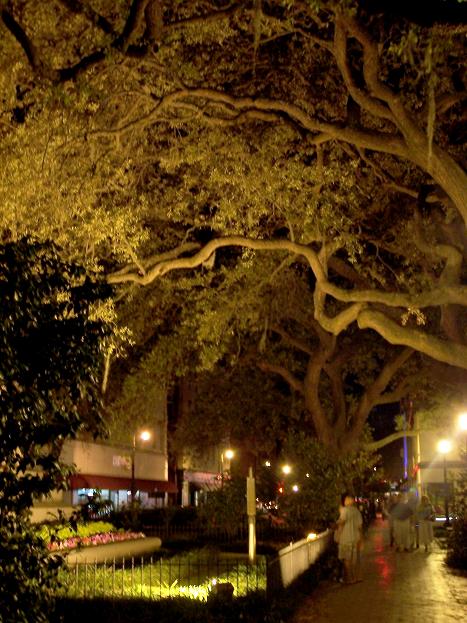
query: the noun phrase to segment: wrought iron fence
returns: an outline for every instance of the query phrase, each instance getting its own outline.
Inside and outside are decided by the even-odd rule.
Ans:
[[[62,593],[68,596],[90,598],[98,597],[117,598],[139,598],[158,599],[182,596],[200,599],[207,599],[210,593],[220,585],[228,583],[232,585],[234,596],[245,595],[253,591],[266,590],[266,560],[261,556],[255,564],[250,563],[244,558],[189,558],[157,559],[133,558],[114,561],[77,563],[61,571]]]
[[[246,541],[248,534],[248,527],[247,523],[241,524],[233,530],[227,530],[223,527],[209,526],[202,526],[197,522],[190,524],[183,524],[143,525],[142,530],[147,536],[157,536],[163,539],[174,539],[178,538],[220,543],[227,543],[241,540]],[[257,541],[266,540],[288,542],[302,538],[302,534],[296,530],[285,527],[269,525],[258,521],[256,528]]]

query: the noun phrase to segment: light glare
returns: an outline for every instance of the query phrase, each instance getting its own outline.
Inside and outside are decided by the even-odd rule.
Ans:
[[[438,443],[437,448],[439,453],[446,454],[450,452],[452,448],[452,442],[448,439],[441,439]]]

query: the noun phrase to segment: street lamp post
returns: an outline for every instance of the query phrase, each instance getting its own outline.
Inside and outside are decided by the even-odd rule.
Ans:
[[[445,522],[446,527],[450,525],[449,515],[448,500],[448,491],[447,470],[446,455],[451,451],[452,447],[452,442],[447,439],[443,439],[438,442],[437,448],[439,452],[443,455],[443,469],[444,491]]]
[[[148,441],[151,437],[151,433],[146,430],[142,430],[139,434],[135,431],[133,435],[132,443],[131,464],[131,484],[130,488],[131,498],[131,512],[133,524],[136,519],[136,480],[135,475],[136,451],[137,437],[142,441]]]

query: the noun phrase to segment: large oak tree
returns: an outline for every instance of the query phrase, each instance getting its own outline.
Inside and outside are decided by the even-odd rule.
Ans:
[[[168,304],[178,275],[200,287],[199,272],[211,266],[234,274],[237,265],[226,248],[244,249],[236,257],[245,263],[266,252],[280,264],[299,257],[310,268],[313,300],[309,306],[321,345],[319,357],[310,355],[310,365],[322,373],[332,360],[329,349],[355,329],[372,330],[402,350],[394,352],[396,360],[411,349],[452,366],[467,368],[465,325],[466,181],[464,164],[465,121],[462,114],[466,96],[463,69],[465,28],[459,8],[441,2],[417,21],[380,3],[281,1],[224,2],[141,0],[125,2],[63,0],[48,3],[14,0],[3,4],[1,147],[4,172],[1,185],[3,237],[13,238],[33,229],[42,236],[54,235],[75,256],[106,272],[110,281],[121,286],[120,302],[146,300],[178,318],[180,291],[175,305]],[[144,285],[149,293],[142,296],[138,288]]]

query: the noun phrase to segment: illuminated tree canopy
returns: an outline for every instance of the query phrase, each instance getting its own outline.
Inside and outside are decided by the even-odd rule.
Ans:
[[[222,290],[250,304],[257,330],[271,319],[271,313],[256,302],[248,270],[271,276],[270,288],[285,289],[298,270],[306,271],[308,316],[319,357],[310,355],[309,364],[332,384],[330,362],[356,328],[396,347],[387,351],[367,388],[396,360],[402,365],[412,351],[451,366],[467,369],[465,272],[467,200],[465,166],[465,29],[461,4],[441,1],[414,20],[401,3],[303,0],[198,1],[128,0],[58,0],[44,4],[28,0],[11,0],[1,5],[0,82],[3,98],[0,112],[1,230],[7,240],[31,232],[56,239],[69,254],[104,272],[120,289],[117,303],[132,325],[136,342],[159,336],[159,348],[169,347],[169,325],[202,350],[206,366],[216,358],[214,335],[224,329],[222,315],[241,325],[245,309],[233,310],[220,295]],[[181,307],[192,300],[197,292],[198,327],[188,332]],[[287,341],[304,337],[282,317],[282,324],[266,330]],[[378,396],[400,387],[392,374]]]

